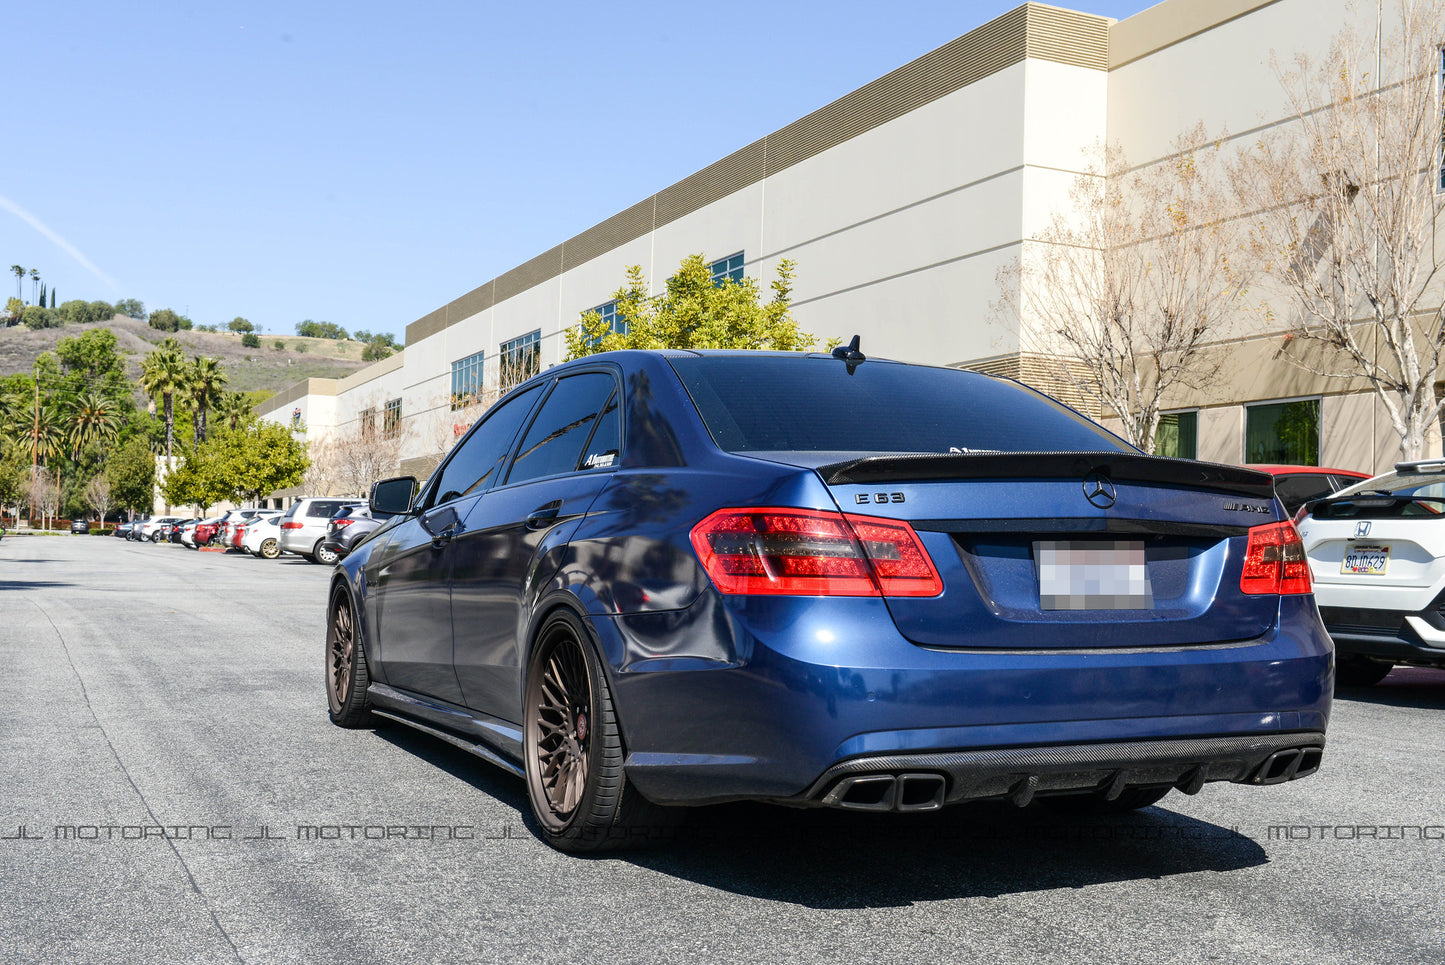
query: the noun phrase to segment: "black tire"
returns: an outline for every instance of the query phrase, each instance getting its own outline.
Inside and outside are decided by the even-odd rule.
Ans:
[[[278,541],[274,538],[267,538],[261,542],[259,555],[263,558],[270,560],[278,558],[281,554]]]
[[[313,562],[328,566],[334,565],[340,557],[332,550],[323,546],[322,541],[318,541],[313,550],[313,554],[309,557]]]
[[[1336,686],[1359,687],[1366,687],[1375,685],[1384,679],[1394,667],[1394,662],[1385,660],[1379,660],[1358,656],[1351,656],[1338,659],[1336,667]]]
[[[1139,787],[1125,789],[1118,797],[1111,801],[1097,795],[1071,795],[1039,798],[1040,802],[1055,810],[1084,815],[1098,815],[1122,813],[1137,810],[1154,805],[1165,797],[1172,788],[1168,787],[1157,788]]]
[[[329,716],[333,724],[346,728],[361,728],[373,725],[368,692],[369,672],[359,626],[349,594],[343,586],[333,592],[329,606],[325,655],[325,666]]]
[[[574,614],[564,610],[550,615],[538,636],[528,664],[524,698],[524,759],[529,802],[546,842],[569,854],[611,851],[657,843],[676,820],[676,809],[661,808],[644,799],[627,782],[623,767],[625,753],[608,683],[588,631]]]

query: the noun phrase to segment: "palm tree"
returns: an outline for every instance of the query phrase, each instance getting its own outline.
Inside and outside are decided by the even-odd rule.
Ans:
[[[40,276],[38,269],[32,268],[29,271],[29,276],[32,280],[32,300],[37,299],[37,293]]]
[[[217,404],[228,378],[222,367],[219,359],[205,356],[196,356],[191,367],[189,387],[195,414],[195,442],[198,444],[205,441],[207,433],[208,411]]]
[[[223,391],[215,403],[214,408],[217,417],[230,428],[235,429],[251,412],[252,406],[244,393]]]
[[[31,425],[31,430],[27,436],[33,451],[33,462],[44,463],[52,456],[62,454],[65,450],[67,441],[66,420],[65,415],[57,406],[47,403],[40,406]]]
[[[76,454],[91,442],[113,442],[120,429],[118,406],[107,394],[97,388],[87,388],[66,404],[68,420],[67,430],[72,454]]]
[[[165,441],[165,455],[169,461],[172,454],[174,433],[174,396],[186,391],[188,386],[188,365],[175,339],[167,338],[158,348],[148,354],[143,362],[140,383],[143,390],[152,398],[159,397],[162,403],[166,430]]]
[[[17,264],[11,266],[10,271],[17,276],[17,299],[23,299],[22,288],[23,279],[27,273],[27,269]]]

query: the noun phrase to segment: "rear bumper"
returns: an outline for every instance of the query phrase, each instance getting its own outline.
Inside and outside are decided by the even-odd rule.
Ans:
[[[1417,613],[1376,607],[1321,607],[1322,619],[1341,657],[1361,656],[1400,662],[1445,667],[1445,618],[1433,600],[1431,606]]]
[[[966,801],[1003,800],[1025,807],[1037,796],[1094,793],[1109,801],[1132,787],[1173,787],[1194,794],[1207,782],[1274,784],[1309,776],[1319,769],[1325,742],[1324,732],[1299,732],[1274,735],[1145,741],[864,757],[844,761],[828,769],[803,795],[788,803],[859,810],[921,811]]]
[[[860,599],[773,600],[734,609],[709,591],[691,609],[637,618],[593,618],[610,672],[628,752],[627,775],[645,797],[662,804],[702,804],[744,799],[819,806],[840,780],[859,774],[944,776],[943,802],[1011,797],[1032,782],[1032,794],[1080,792],[1116,786],[1186,786],[1212,781],[1249,781],[1275,751],[1323,746],[1333,688],[1333,648],[1310,597],[1283,597],[1277,628],[1259,639],[1188,647],[1127,646],[1107,650],[1041,649],[1027,651],[935,650],[915,646],[900,635],[882,602]],[[671,652],[657,653],[660,640],[670,640]]]

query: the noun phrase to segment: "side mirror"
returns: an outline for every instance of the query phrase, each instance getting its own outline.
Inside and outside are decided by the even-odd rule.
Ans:
[[[410,512],[412,502],[416,493],[417,481],[414,476],[402,476],[379,481],[372,485],[369,498],[369,508],[373,516],[386,516],[406,514]]]

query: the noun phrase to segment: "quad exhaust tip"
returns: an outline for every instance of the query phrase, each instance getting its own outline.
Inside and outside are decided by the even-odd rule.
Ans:
[[[1260,765],[1251,782],[1260,785],[1273,785],[1305,777],[1314,774],[1319,768],[1322,760],[1323,748],[1318,745],[1283,749],[1272,754]]]
[[[882,774],[857,775],[843,778],[822,799],[823,805],[850,810],[881,812],[916,812],[937,810],[943,806],[947,780],[941,774],[927,773],[909,773],[900,775]]]

